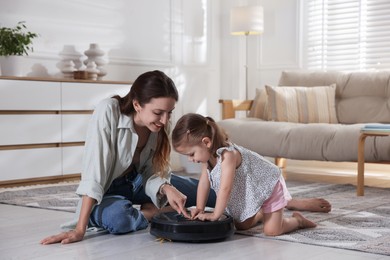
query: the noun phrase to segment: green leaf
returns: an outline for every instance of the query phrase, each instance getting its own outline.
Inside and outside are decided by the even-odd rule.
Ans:
[[[0,27],[0,56],[21,55],[28,55],[28,51],[33,51],[32,44],[32,40],[38,37],[38,34],[31,32],[27,31],[27,26],[25,25],[25,21],[19,21],[16,26],[12,28],[4,27]]]

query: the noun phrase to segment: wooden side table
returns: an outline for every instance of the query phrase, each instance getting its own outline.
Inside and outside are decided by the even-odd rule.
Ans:
[[[361,132],[359,139],[358,148],[358,165],[357,186],[357,196],[364,196],[364,165],[365,161],[364,152],[364,148],[366,137],[373,136],[371,137],[380,136],[389,136],[390,134],[389,130],[372,129],[368,130],[362,129]]]

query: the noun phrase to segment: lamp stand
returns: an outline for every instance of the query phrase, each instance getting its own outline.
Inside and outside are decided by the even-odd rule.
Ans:
[[[231,9],[230,15],[230,19],[231,35],[245,35],[245,82],[245,97],[247,100],[249,95],[248,73],[249,73],[248,66],[248,35],[258,35],[264,32],[263,19],[263,6],[239,6]]]

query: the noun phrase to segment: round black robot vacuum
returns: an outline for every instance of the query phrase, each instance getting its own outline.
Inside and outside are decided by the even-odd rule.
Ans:
[[[197,242],[217,241],[222,240],[230,236],[234,233],[234,225],[232,217],[225,214],[217,221],[209,221],[191,220],[184,217],[183,215],[176,212],[167,212],[165,213],[161,213],[153,217],[151,221],[150,234],[151,234],[159,238],[168,239],[174,241]]]

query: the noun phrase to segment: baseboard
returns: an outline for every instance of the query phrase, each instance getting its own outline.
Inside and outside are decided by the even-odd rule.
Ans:
[[[41,184],[50,184],[69,181],[77,181],[81,179],[81,174],[68,174],[70,175],[58,176],[54,176],[35,178],[24,179],[14,180],[4,181],[0,181],[0,188],[17,187],[21,186],[25,186]]]

